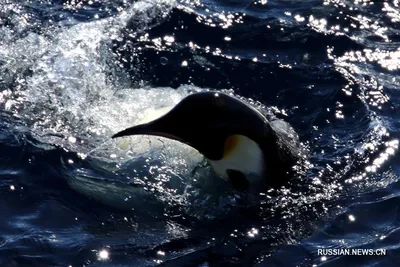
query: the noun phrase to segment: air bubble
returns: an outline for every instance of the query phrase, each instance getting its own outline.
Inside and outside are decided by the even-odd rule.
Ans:
[[[162,65],[166,65],[168,63],[168,59],[165,57],[161,57],[160,60],[160,62]]]

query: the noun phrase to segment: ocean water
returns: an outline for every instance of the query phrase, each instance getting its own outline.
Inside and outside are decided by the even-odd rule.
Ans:
[[[400,266],[400,159],[399,155],[400,123],[400,2],[396,0],[290,0],[230,1],[208,0],[181,1],[167,0],[0,0],[0,266],[372,266]],[[201,155],[187,146],[161,138],[140,137],[111,140],[110,136],[120,130],[156,116],[156,110],[167,110],[188,94],[208,90],[222,91],[236,96],[265,113],[271,113],[291,123],[310,155],[307,170],[294,176],[290,186],[249,195],[240,194],[214,175]],[[331,255],[318,253],[318,249],[370,249],[374,252],[383,250],[386,255]]]

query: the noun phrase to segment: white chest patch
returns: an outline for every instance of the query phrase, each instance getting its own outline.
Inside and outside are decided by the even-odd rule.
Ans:
[[[249,179],[251,175],[252,177],[249,182],[256,177],[260,179],[264,178],[263,177],[264,171],[265,166],[263,153],[257,143],[250,139],[244,136],[240,135],[235,135],[229,137],[225,144],[225,148],[224,157],[220,160],[215,161],[209,160],[210,164],[218,175],[225,179],[229,179],[227,172],[227,170],[236,170],[241,172],[247,176]]]

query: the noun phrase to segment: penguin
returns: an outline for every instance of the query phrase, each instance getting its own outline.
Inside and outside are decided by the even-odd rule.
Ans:
[[[301,159],[301,151],[299,137],[289,123],[276,118],[268,120],[264,115],[254,108],[235,97],[219,92],[208,91],[195,93],[184,98],[166,114],[155,120],[128,128],[113,135],[112,138],[134,135],[152,135],[172,139],[190,146],[198,151],[206,158],[217,175],[225,180],[230,181],[233,187],[238,190],[248,190],[250,186],[257,187],[264,184],[273,187],[283,186],[289,179],[293,172],[295,164]]]

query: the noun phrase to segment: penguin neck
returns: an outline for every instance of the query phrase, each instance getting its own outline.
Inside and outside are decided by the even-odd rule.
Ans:
[[[246,136],[240,135],[232,135],[227,139],[225,143],[224,156],[219,160],[208,160],[216,174],[226,180],[230,178],[228,174],[229,171],[234,171],[242,173],[246,178],[250,184],[257,181],[262,180],[265,173],[265,168],[264,153],[258,144]]]

